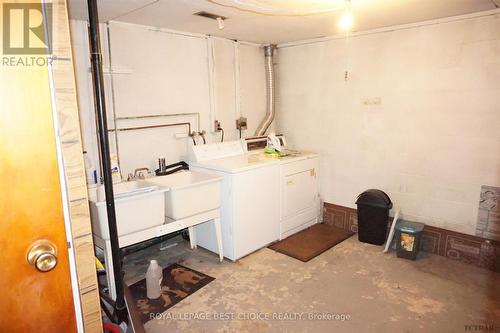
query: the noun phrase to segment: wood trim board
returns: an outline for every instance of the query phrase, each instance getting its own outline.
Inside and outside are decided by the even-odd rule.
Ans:
[[[83,318],[83,325],[86,333],[102,332],[102,322],[94,254],[94,246],[92,237],[89,206],[85,174],[77,98],[70,33],[68,12],[66,0],[52,0],[53,18],[53,51],[52,72],[55,102],[58,118],[58,132],[61,143],[67,192],[70,208],[71,231],[73,240],[78,282]]]
[[[470,264],[493,271],[500,272],[500,242],[493,240],[483,238],[478,236],[465,234],[433,226],[426,225],[424,229],[419,250],[442,256],[465,263]],[[358,228],[357,221],[357,211],[356,209],[325,202],[323,210],[323,222],[353,232],[357,232]],[[392,223],[392,216],[388,221]]]

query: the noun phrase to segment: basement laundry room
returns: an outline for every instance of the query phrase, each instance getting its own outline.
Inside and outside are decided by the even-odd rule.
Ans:
[[[1,196],[0,251],[4,260],[0,273],[0,332],[107,332],[116,333],[221,332],[500,332],[500,0],[491,0],[40,0],[20,1],[2,0],[2,31],[0,151]]]

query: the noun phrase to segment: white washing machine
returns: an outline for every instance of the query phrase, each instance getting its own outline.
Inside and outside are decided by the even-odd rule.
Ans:
[[[234,261],[272,243],[280,238],[280,226],[281,160],[266,157],[261,154],[247,153],[245,141],[233,141],[221,143],[193,146],[191,153],[190,169],[197,171],[213,173],[223,177],[221,199],[221,222],[224,256]],[[211,225],[205,224],[197,227],[197,239],[198,245],[217,253],[217,245]]]

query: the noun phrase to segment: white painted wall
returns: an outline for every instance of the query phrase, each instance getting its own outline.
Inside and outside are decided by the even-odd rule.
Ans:
[[[181,122],[191,122],[194,130],[206,130],[208,142],[220,141],[220,133],[212,133],[214,120],[219,119],[225,131],[225,140],[236,139],[239,135],[234,121],[242,115],[248,118],[249,128],[242,136],[251,136],[265,113],[265,75],[263,50],[259,45],[179,32],[160,30],[150,27],[114,22],[110,22],[109,29],[111,52],[108,52],[108,31],[104,25],[101,33],[105,71],[109,127],[114,128],[113,111],[118,128]],[[192,139],[178,136],[187,133],[187,127],[180,126],[132,131],[118,132],[118,154],[123,177],[138,167],[148,167],[153,170],[157,167],[157,159],[161,154],[167,158],[167,164],[187,159],[187,151]],[[91,80],[89,72],[88,37],[85,21],[72,21],[72,34],[84,146],[97,165],[98,157]],[[159,115],[165,116],[143,119],[119,119],[126,117],[137,117]],[[196,115],[173,116],[180,113],[199,113],[200,125]],[[114,147],[115,137],[113,133],[109,138]],[[110,60],[113,74],[109,74]]]
[[[258,126],[263,119],[266,113],[266,87],[265,60],[262,48],[257,48],[251,45],[239,44],[238,47],[239,86],[240,96],[239,105],[241,116],[248,117],[248,129],[242,133],[244,136],[249,137],[253,136]],[[269,130],[274,130],[275,123],[273,122]]]
[[[327,202],[353,207],[358,194],[369,188],[378,188],[387,192],[396,206],[401,207],[404,218],[470,234],[474,233],[480,189],[481,185],[500,185],[500,15],[463,20],[351,37],[347,47],[343,39],[280,48],[278,54],[278,70],[279,74],[277,116],[278,131],[285,133],[290,144],[298,148],[311,150],[321,153],[321,188],[323,199]],[[351,78],[345,83],[344,74],[347,65]]]

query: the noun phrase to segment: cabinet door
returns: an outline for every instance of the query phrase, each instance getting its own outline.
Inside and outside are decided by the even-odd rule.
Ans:
[[[317,198],[317,187],[316,172],[314,168],[306,170],[297,173],[286,175],[284,176],[283,193],[283,218],[289,217],[299,212],[314,206]]]

